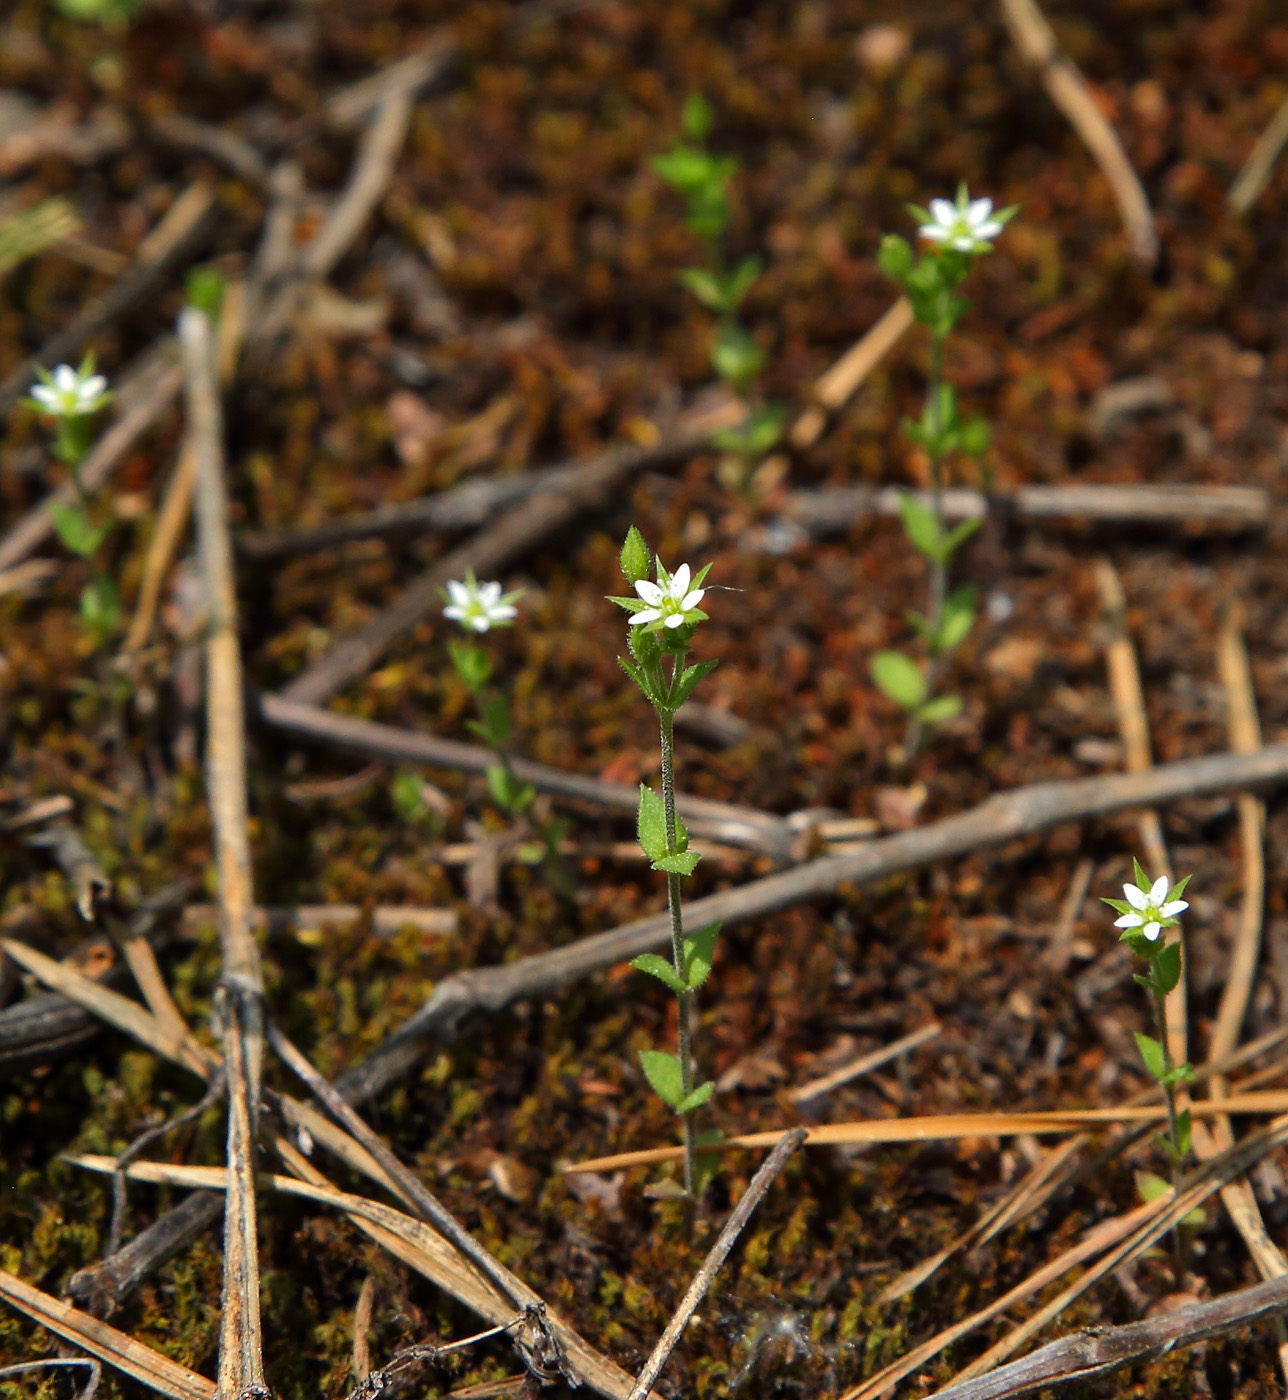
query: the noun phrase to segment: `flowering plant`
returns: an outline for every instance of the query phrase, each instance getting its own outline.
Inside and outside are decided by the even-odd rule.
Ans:
[[[666,874],[671,931],[671,961],[651,952],[634,958],[631,966],[662,981],[677,996],[677,1055],[654,1049],[641,1053],[641,1064],[651,1087],[684,1122],[684,1193],[693,1200],[699,1191],[694,1115],[714,1095],[714,1081],[694,1085],[692,1040],[693,998],[710,973],[719,924],[712,924],[687,937],[684,931],[680,889],[681,878],[692,874],[701,856],[689,848],[689,836],[676,811],[674,768],[674,714],[688,699],[697,683],[718,664],[714,659],[687,666],[685,659],[696,627],[709,616],[699,606],[706,592],[701,586],[711,565],[703,566],[694,577],[686,563],[670,574],[659,560],[654,561],[656,582],[649,580],[650,554],[640,531],[632,525],[621,553],[621,569],[638,595],[610,599],[631,614],[628,638],[631,659],[619,658],[620,665],[654,707],[660,723],[662,795],[641,784],[637,823],[638,840],[653,869]]]
[[[904,433],[924,450],[930,462],[931,488],[928,504],[907,491],[900,498],[900,513],[906,537],[929,563],[929,606],[926,613],[911,612],[908,619],[924,641],[929,656],[924,669],[902,651],[878,651],[871,664],[873,679],[885,695],[909,713],[905,750],[915,754],[925,727],[953,719],[963,707],[959,696],[936,693],[944,661],[969,633],[976,617],[977,590],[968,584],[949,592],[949,569],[955,553],[980,526],[979,518],[968,518],[950,529],[946,522],[943,499],[946,458],[957,451],[979,460],[989,447],[989,428],[985,418],[960,416],[955,390],[943,377],[944,342],[970,304],[957,292],[977,257],[991,251],[991,241],[1018,211],[1016,206],[995,212],[989,198],[971,200],[963,184],[955,201],[932,199],[929,209],[909,206],[920,223],[919,233],[932,247],[917,257],[905,239],[892,235],[883,240],[878,258],[882,270],[902,287],[917,321],[929,328],[932,338],[930,374],[921,418],[904,424]]]

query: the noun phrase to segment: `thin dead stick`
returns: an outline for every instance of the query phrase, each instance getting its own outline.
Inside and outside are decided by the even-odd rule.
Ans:
[[[790,431],[789,442],[797,450],[806,450],[816,442],[825,428],[829,414],[834,413],[850,399],[873,369],[915,322],[911,306],[906,297],[900,297],[883,315],[814,385],[813,396],[815,400],[801,415]]]
[[[271,694],[261,697],[260,713],[273,727],[390,760],[484,773],[495,764],[495,754],[486,748],[337,714],[314,705]],[[751,808],[682,795],[677,798],[677,810],[692,832],[731,844],[748,845],[782,859],[788,858],[796,838],[783,819]],[[552,795],[632,813],[638,808],[638,790],[623,784],[608,783],[516,757],[509,760],[514,777]]]
[[[214,190],[204,181],[196,181],[176,199],[156,227],[141,241],[130,269],[100,296],[87,301],[70,324],[43,344],[39,351],[12,371],[0,385],[0,418],[8,412],[33,381],[36,365],[48,368],[76,356],[87,342],[147,293],[170,266],[186,256],[202,233],[214,210]]]
[[[179,335],[184,354],[190,436],[196,469],[195,508],[199,552],[206,581],[209,616],[206,655],[208,791],[214,829],[221,920],[222,974],[217,1001],[228,1087],[227,1159],[230,1179],[225,1208],[224,1265],[218,1368],[220,1400],[232,1400],[266,1391],[262,1361],[254,1164],[263,1047],[262,978],[251,922],[253,899],[247,820],[241,666],[237,635],[237,615],[223,458],[222,428],[211,326],[204,313],[190,306],[181,314]]]
[[[942,1027],[933,1022],[881,1048],[859,1057],[829,1074],[813,1080],[789,1092],[787,1098],[794,1103],[807,1102],[837,1088],[936,1037],[941,1033]]]
[[[810,900],[830,897],[841,882],[859,883],[1044,831],[1062,823],[1086,820],[1136,806],[1158,806],[1177,799],[1279,783],[1288,778],[1288,742],[1265,746],[1255,754],[1222,754],[1157,766],[1147,772],[1042,783],[995,795],[968,811],[866,844],[863,849],[818,860],[695,901],[684,910],[686,926],[699,927],[719,919],[728,927]],[[415,1062],[429,1039],[450,1039],[463,1019],[474,1012],[498,1010],[518,999],[539,996],[664,944],[669,937],[669,918],[663,913],[510,964],[455,973],[440,983],[424,1006],[364,1062],[344,1077],[346,1097],[357,1103],[382,1090]]]
[[[399,92],[416,95],[442,75],[456,54],[456,44],[446,32],[435,32],[418,51],[329,96],[324,109],[327,124],[337,130],[353,129],[370,116],[393,94]]]
[[[319,705],[368,671],[402,635],[434,612],[441,604],[440,591],[448,580],[463,577],[469,568],[481,576],[492,575],[586,510],[603,504],[640,468],[679,461],[702,449],[717,426],[724,426],[738,411],[727,409],[705,421],[691,424],[655,448],[618,447],[581,466],[574,490],[540,493],[505,512],[494,524],[428,569],[391,605],[362,626],[338,640],[325,654],[280,692],[283,699]]]
[[[757,1171],[743,1196],[729,1218],[635,1382],[627,1400],[645,1400],[732,1249],[760,1202],[791,1156],[802,1145],[806,1130],[798,1128],[783,1134],[778,1144]]]
[[[1146,194],[1113,129],[1093,97],[1082,74],[1070,59],[1060,53],[1058,40],[1034,0],[1001,0],[1004,18],[1020,54],[1037,70],[1052,101],[1068,120],[1101,169],[1116,199],[1135,258],[1145,267],[1152,267],[1158,256],[1158,238]]]
[[[371,1371],[369,1338],[368,1333],[370,1329],[377,1283],[373,1275],[368,1274],[363,1282],[355,1308],[353,1328],[352,1371],[356,1380],[361,1382],[366,1380]]]
[[[215,1388],[210,1381],[88,1314],[36,1289],[10,1273],[0,1270],[0,1297],[52,1332],[172,1400],[215,1400]]]
[[[195,457],[186,445],[182,449],[164,496],[154,532],[145,557],[135,613],[122,647],[124,653],[139,651],[149,640],[156,615],[163,584],[176,552],[189,515],[195,475]]]
[[[272,174],[267,163],[251,143],[230,129],[173,112],[166,112],[153,117],[149,124],[149,132],[167,144],[178,149],[211,156],[259,191],[268,191]]]
[[[369,917],[372,930],[377,934],[390,936],[410,927],[428,935],[445,936],[453,933],[459,928],[459,919],[455,910],[448,908],[428,908],[416,906],[378,905],[369,909],[359,905],[256,906],[252,914],[252,928],[273,937],[280,937],[290,932],[310,929],[329,930],[350,927]],[[217,905],[193,904],[183,907],[182,919],[189,927],[214,922],[218,916]]]
[[[277,1055],[304,1083],[338,1123],[373,1156],[390,1178],[398,1183],[401,1194],[508,1298],[521,1313],[531,1306],[545,1307],[542,1300],[500,1263],[470,1235],[419,1179],[402,1164],[380,1138],[273,1023],[269,1022],[267,1029],[270,1044]]]
[[[89,1369],[90,1376],[85,1385],[78,1394],[77,1400],[93,1400],[101,1380],[102,1368],[100,1363],[96,1358],[64,1357],[15,1364],[0,1368],[0,1379],[37,1370],[76,1367],[85,1367]]]
[[[1130,524],[1183,525],[1187,528],[1264,530],[1273,516],[1270,495],[1259,488],[1221,485],[1082,483],[1028,485],[987,495],[967,488],[951,488],[943,493],[944,517],[954,519],[983,518],[991,511],[1029,524],[1065,520]],[[852,486],[793,492],[787,497],[783,514],[816,539],[844,532],[866,515],[897,517],[904,492],[900,488]]]
[[[1269,179],[1275,164],[1288,141],[1288,98],[1278,109],[1254,146],[1227,196],[1227,205],[1236,216],[1243,217],[1260,197]]]
[[[183,384],[183,370],[170,362],[170,344],[163,344],[158,352],[149,354],[140,370],[126,384],[118,404],[122,413],[88,454],[81,472],[82,487],[89,496],[101,489],[136,443],[163,415],[179,395]],[[0,570],[8,570],[22,561],[54,535],[51,507],[71,505],[77,500],[74,486],[69,481],[24,515],[0,539]]]
[[[987,1375],[937,1391],[928,1400],[1009,1400],[1036,1390],[1080,1382],[1113,1372],[1143,1357],[1160,1354],[1230,1332],[1266,1318],[1280,1318],[1288,1308],[1288,1279],[1278,1278],[1209,1301],[1193,1304],[1122,1326],[1092,1328],[1053,1342],[1019,1361],[1003,1366]]]

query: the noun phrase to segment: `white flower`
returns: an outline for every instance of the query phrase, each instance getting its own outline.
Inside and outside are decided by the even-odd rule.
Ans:
[[[95,413],[106,401],[107,379],[102,375],[90,373],[90,366],[86,363],[79,371],[63,363],[50,375],[42,373],[42,382],[33,386],[30,392],[32,400],[48,414],[62,418],[72,418]]]
[[[1189,907],[1188,902],[1183,900],[1166,901],[1169,885],[1167,876],[1159,876],[1148,890],[1134,884],[1123,885],[1124,896],[1133,909],[1115,921],[1115,927],[1140,930],[1146,939],[1152,942],[1158,940],[1163,926]]]
[[[659,562],[657,566],[658,582],[639,579],[634,586],[642,602],[642,610],[632,615],[628,621],[633,626],[661,620],[665,628],[677,628],[693,620],[685,615],[698,608],[706,590],[701,588],[691,588],[691,572],[688,564],[683,564],[670,576]]]
[[[960,188],[955,203],[942,199],[931,200],[929,207],[930,221],[923,223],[919,230],[921,237],[934,241],[945,243],[950,247],[963,252],[972,253],[989,248],[992,240],[1003,230],[1005,214],[1001,218],[993,217],[993,201],[987,197],[970,201],[965,185]]]
[[[466,582],[451,580],[446,586],[449,603],[443,610],[444,616],[459,623],[462,627],[481,633],[487,632],[491,627],[508,625],[518,612],[512,601],[520,596],[519,592],[503,595],[501,583],[493,581],[480,583],[468,572]]]

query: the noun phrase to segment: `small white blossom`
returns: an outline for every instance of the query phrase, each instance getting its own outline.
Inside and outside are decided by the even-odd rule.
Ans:
[[[923,224],[918,231],[923,238],[943,243],[956,250],[971,253],[990,248],[992,239],[1003,230],[1003,221],[993,216],[993,201],[988,198],[970,200],[964,184],[960,189],[955,203],[944,199],[933,199],[929,205],[930,221]]]
[[[692,620],[685,615],[698,608],[706,590],[701,588],[691,588],[691,572],[688,564],[683,564],[670,576],[659,562],[657,583],[642,578],[635,583],[635,589],[642,602],[642,610],[632,615],[629,620],[631,626],[661,620],[665,628],[677,628]]]
[[[493,581],[479,583],[470,573],[465,582],[454,580],[448,582],[446,586],[449,602],[443,611],[445,617],[457,622],[464,628],[481,633],[487,632],[491,627],[508,625],[518,612],[512,601],[520,596],[518,592],[503,595],[501,583]]]
[[[1160,876],[1148,890],[1133,884],[1123,885],[1124,896],[1133,909],[1115,921],[1115,927],[1126,929],[1139,929],[1147,940],[1153,942],[1159,938],[1164,922],[1173,919],[1190,906],[1185,900],[1166,901],[1169,885],[1167,876]]]
[[[44,382],[34,385],[30,391],[31,397],[44,411],[53,416],[63,418],[78,417],[96,412],[106,400],[107,380],[103,375],[89,373],[87,365],[78,370],[62,363],[51,375],[43,375]]]

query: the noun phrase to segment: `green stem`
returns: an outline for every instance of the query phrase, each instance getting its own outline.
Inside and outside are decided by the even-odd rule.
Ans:
[[[673,711],[659,710],[663,799],[668,854],[674,854],[676,849],[675,835],[676,831],[673,728]],[[682,1094],[686,1099],[693,1089],[691,1018],[692,991],[687,989],[678,994],[678,1056],[681,1072]],[[685,981],[684,935],[682,918],[680,878],[679,873],[667,872],[668,907],[670,916],[673,964],[677,975]],[[684,1143],[684,1183],[686,1196],[695,1199],[696,1165],[696,1146],[692,1112],[682,1115]],[[682,665],[683,657],[678,656],[675,663],[677,669]]]
[[[943,538],[945,524],[943,506],[943,456],[941,441],[940,410],[944,333],[936,329],[933,333],[930,374],[927,388],[931,428],[929,451],[931,476],[931,504],[939,538]],[[947,592],[947,562],[935,557],[929,561],[929,605],[927,615],[932,637],[939,635]],[[905,749],[909,758],[917,754],[923,733],[923,722],[915,711],[910,717],[905,740]],[[934,698],[942,658],[932,646],[926,673],[925,697],[927,701]]]
[[[1181,1164],[1179,1158],[1180,1136],[1175,1087],[1170,1077],[1175,1066],[1169,1043],[1166,1010],[1166,994],[1155,991],[1153,997],[1156,1031],[1163,1056],[1165,1081],[1163,1085],[1168,1117],[1168,1130],[1173,1152],[1169,1154],[1170,1180],[1176,1195],[1180,1194]],[[1179,1226],[1172,1231],[1173,1252],[1179,1269],[1183,1268],[1184,1263],[1180,1230]]]

